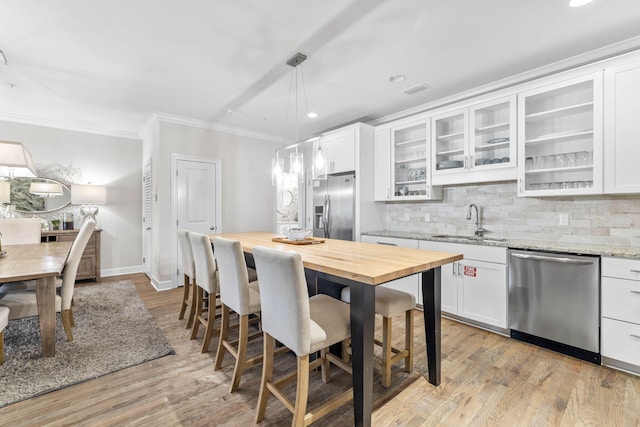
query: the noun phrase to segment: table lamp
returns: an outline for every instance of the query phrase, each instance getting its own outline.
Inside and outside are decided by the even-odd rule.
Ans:
[[[107,187],[102,185],[81,184],[83,185],[71,185],[71,204],[78,205],[82,205],[80,211],[83,216],[83,221],[89,217],[97,222],[96,215],[98,214],[99,210],[96,205],[102,205],[106,204],[107,198]]]

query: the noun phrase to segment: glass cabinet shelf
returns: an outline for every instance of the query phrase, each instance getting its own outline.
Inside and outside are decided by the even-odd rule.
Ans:
[[[411,140],[396,142],[395,145],[399,147],[402,146],[406,145],[419,144],[426,144],[426,139],[424,138],[419,138]]]
[[[584,130],[582,131],[572,131],[559,133],[540,136],[534,139],[528,140],[526,142],[527,144],[538,143],[553,143],[559,140],[575,138],[589,135],[593,133],[593,130]]]
[[[500,123],[482,127],[474,129],[476,133],[488,132],[491,132],[502,129],[508,129],[510,125],[510,123],[506,122],[504,123]]]
[[[534,122],[538,120],[547,120],[551,116],[558,116],[564,114],[573,114],[577,113],[581,111],[587,111],[593,109],[593,102],[587,102],[585,103],[577,104],[545,111],[529,114],[524,117],[527,123]]]

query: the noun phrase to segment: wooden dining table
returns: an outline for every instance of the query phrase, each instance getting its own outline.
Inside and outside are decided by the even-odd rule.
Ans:
[[[64,267],[73,242],[48,242],[46,243],[2,246],[6,254],[0,257],[0,283],[21,281],[36,280],[36,294],[42,349],[42,355],[46,357],[55,355],[56,321],[55,299],[56,293],[55,277],[62,273]]]
[[[440,297],[441,281],[440,266],[463,259],[462,254],[456,254],[332,239],[326,239],[321,243],[304,245],[275,242],[271,240],[282,235],[265,232],[243,232],[237,233],[210,234],[211,239],[218,236],[239,241],[249,263],[252,258],[252,251],[255,246],[264,246],[280,250],[298,252],[301,256],[305,270],[313,270],[316,278],[352,288],[350,300],[354,404],[354,425],[370,427],[373,401],[373,371],[375,304],[375,290],[377,286],[390,281],[417,273],[421,274],[428,367],[428,379],[431,384],[439,386],[441,375],[441,305]]]

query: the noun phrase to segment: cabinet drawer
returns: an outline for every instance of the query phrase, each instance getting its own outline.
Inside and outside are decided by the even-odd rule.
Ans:
[[[61,234],[57,236],[56,240],[62,242],[73,242],[75,239],[77,234],[75,233],[71,234]]]
[[[627,363],[640,366],[640,325],[604,318],[602,320],[601,351],[602,356],[610,358]]]
[[[619,278],[640,281],[640,260],[624,259],[620,258],[602,257],[602,276]]]
[[[413,248],[417,249],[419,246],[417,240],[399,238],[375,236],[363,235],[361,237],[361,241],[366,243],[370,243],[383,244],[402,247]]]
[[[640,281],[629,280],[607,277],[603,277],[601,294],[602,316],[614,319],[640,324]]]
[[[96,251],[96,233],[92,234],[87,243],[85,249],[84,254],[93,253],[97,252]]]
[[[465,261],[469,259],[502,264],[507,264],[507,248],[502,247],[468,244],[453,243],[436,241],[420,241],[419,244],[420,249],[438,251],[452,253],[463,253]]]

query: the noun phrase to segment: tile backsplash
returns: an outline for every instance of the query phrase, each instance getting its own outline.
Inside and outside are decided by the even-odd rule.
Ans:
[[[488,230],[487,236],[516,239],[640,247],[640,195],[552,197],[538,198],[520,198],[516,196],[516,182],[502,182],[498,183],[444,187],[442,201],[390,203],[386,207],[386,229],[392,231],[439,234],[473,235],[475,228],[475,212],[471,221],[466,219],[468,207],[473,202],[479,209],[481,227]],[[568,216],[568,225],[560,225],[561,214]],[[425,213],[430,219],[425,221]]]

